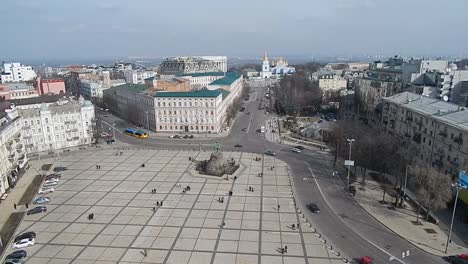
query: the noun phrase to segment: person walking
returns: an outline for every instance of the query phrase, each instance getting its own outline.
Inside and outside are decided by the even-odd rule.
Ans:
[[[15,202],[14,204],[14,208],[16,211],[17,208],[17,204]]]
[[[287,253],[288,252],[288,248],[286,244],[284,247],[284,252]]]

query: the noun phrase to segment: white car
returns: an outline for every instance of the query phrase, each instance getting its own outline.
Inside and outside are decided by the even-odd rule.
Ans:
[[[45,181],[44,182],[43,184],[47,184],[58,183],[59,179],[57,178],[51,178]]]
[[[58,185],[58,182],[52,182],[48,183],[44,183],[42,186],[42,188],[50,188],[55,186]]]
[[[301,150],[297,148],[293,148],[292,151],[293,152],[297,153],[301,153]]]
[[[26,239],[22,239],[12,244],[13,249],[18,249],[26,247],[29,247],[35,244],[35,239],[33,238],[24,238]]]
[[[41,188],[38,192],[39,196],[40,195],[51,193],[54,192],[54,188]]]

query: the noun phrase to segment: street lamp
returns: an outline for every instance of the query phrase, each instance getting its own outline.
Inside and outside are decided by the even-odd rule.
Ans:
[[[453,226],[454,219],[456,211],[457,203],[460,189],[467,189],[468,187],[461,182],[460,181],[452,185],[456,187],[456,194],[454,206],[452,216],[450,227],[445,249],[445,253],[447,253],[449,243],[451,243],[451,239]]]
[[[349,152],[348,167],[347,182],[347,186],[349,189],[350,182],[350,178],[351,162],[352,164],[351,159],[352,147],[352,143],[356,140],[354,139],[347,139],[347,142],[349,142]]]

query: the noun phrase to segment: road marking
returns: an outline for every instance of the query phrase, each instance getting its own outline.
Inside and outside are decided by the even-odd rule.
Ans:
[[[247,135],[249,132],[249,131],[252,119],[253,118],[249,117],[249,122],[246,132]]]
[[[307,166],[316,184],[319,191],[325,202],[332,211],[337,217],[342,222],[355,233],[363,239],[378,249],[386,254],[391,258],[393,257],[394,259],[403,264],[407,264],[406,263],[385,250],[373,242],[366,238],[358,232],[349,226],[337,213],[331,205],[328,200],[325,196],[319,184],[313,171],[308,163],[304,161],[304,162]]]

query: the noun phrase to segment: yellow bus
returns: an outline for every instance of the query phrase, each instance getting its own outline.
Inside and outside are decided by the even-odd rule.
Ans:
[[[144,132],[139,130],[135,130],[131,128],[127,128],[123,133],[128,135],[131,136],[138,138],[148,138],[148,137],[147,133]]]

